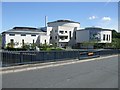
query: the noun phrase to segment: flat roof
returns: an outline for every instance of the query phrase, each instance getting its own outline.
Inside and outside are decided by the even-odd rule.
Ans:
[[[78,31],[90,30],[96,30],[109,31],[113,31],[111,29],[107,29],[96,27],[88,27],[84,29],[75,30]]]

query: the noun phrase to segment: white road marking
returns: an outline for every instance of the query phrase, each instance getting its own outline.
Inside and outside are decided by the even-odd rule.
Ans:
[[[78,63],[88,62],[89,61],[100,60],[113,57],[117,56],[119,55],[113,55],[111,56],[102,57],[89,59],[84,60],[86,59],[82,60],[76,60],[65,62],[59,63],[55,64],[57,63],[50,62],[50,65],[40,66],[36,66],[36,64],[34,68],[34,66],[20,69],[6,70],[5,72],[3,68],[2,74],[11,73],[18,72],[31,70],[40,69],[51,67],[54,67],[66,65]],[[1,70],[0,72],[1,74]],[[37,65],[38,65],[38,64],[37,63]],[[26,66],[27,66],[27,65],[26,64]],[[29,65],[28,64],[28,66],[29,66]],[[22,66],[21,65],[21,67],[22,67]],[[7,68],[8,68],[8,67],[7,66]],[[15,68],[15,67],[14,66],[14,68]]]

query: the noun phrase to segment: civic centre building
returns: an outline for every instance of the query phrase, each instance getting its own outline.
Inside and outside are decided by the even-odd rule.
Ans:
[[[22,47],[23,43],[26,44],[30,44],[35,43],[39,45],[40,44],[45,44],[49,45],[52,44],[62,48],[68,47],[72,47],[76,45],[84,42],[97,41],[99,43],[111,43],[112,41],[112,30],[108,29],[104,29],[96,27],[88,27],[84,29],[82,29],[80,28],[80,24],[79,22],[75,22],[70,20],[58,20],[56,21],[46,23],[48,24],[44,27],[39,28],[27,27],[15,27],[9,30],[2,32],[2,48],[4,48],[6,47],[8,43],[14,43],[14,48],[18,48]]]

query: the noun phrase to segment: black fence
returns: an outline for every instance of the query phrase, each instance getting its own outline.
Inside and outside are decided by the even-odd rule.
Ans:
[[[3,51],[1,52],[2,62],[2,66],[10,66],[24,64],[28,64],[35,63],[44,62],[57,61],[64,60],[75,59],[79,59],[81,60],[87,58],[100,57],[98,56],[109,55],[116,54],[120,53],[120,50],[101,50],[99,51],[93,50],[91,51],[38,51],[40,52],[36,51]]]
[[[78,58],[78,56],[79,52],[77,51],[48,51],[50,52],[46,51],[39,51],[41,52],[33,51],[3,51],[1,55],[2,55],[2,66],[6,66],[15,65],[26,64],[27,62],[27,64],[31,63],[46,62],[52,61],[65,60],[73,59]]]
[[[118,49],[106,49],[102,50],[96,50],[84,52],[80,53],[78,58],[79,60],[91,58],[94,58],[102,56],[110,55],[119,54],[120,52],[120,50]]]

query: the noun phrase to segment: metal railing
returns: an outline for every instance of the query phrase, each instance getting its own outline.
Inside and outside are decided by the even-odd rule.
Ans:
[[[2,66],[10,66],[17,65],[26,64],[37,63],[44,62],[57,61],[64,60],[77,59],[81,60],[83,59],[97,57],[107,55],[117,54],[120,53],[120,50],[102,50],[98,51],[100,50],[95,51],[97,50],[93,51],[80,51],[74,50],[76,51],[2,51],[1,54]]]

